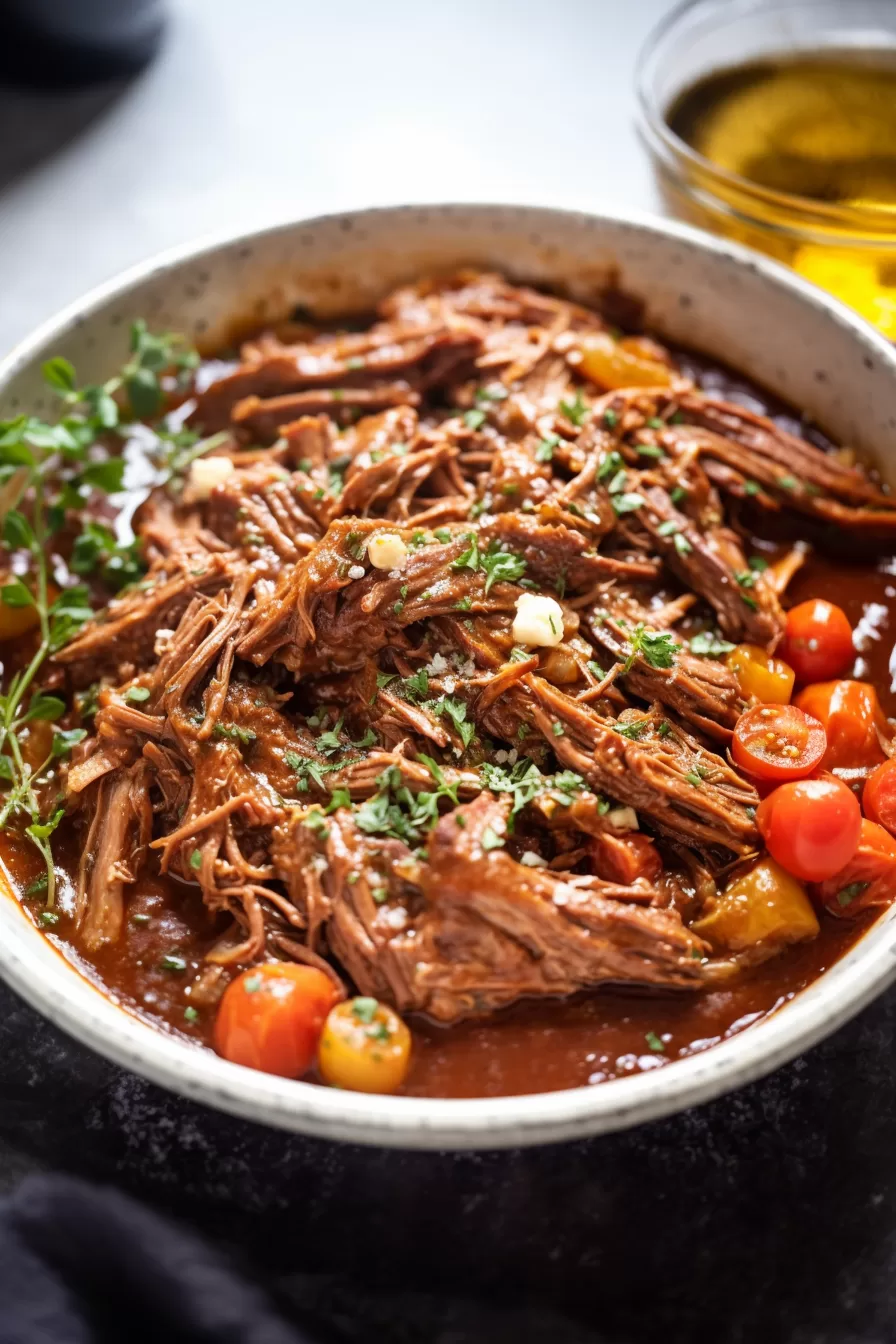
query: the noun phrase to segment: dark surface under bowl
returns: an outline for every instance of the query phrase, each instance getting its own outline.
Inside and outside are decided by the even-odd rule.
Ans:
[[[0,986],[0,1040],[4,1082],[0,1119],[0,1180],[11,1189],[30,1171],[63,1170],[123,1188],[201,1231],[272,1292],[283,1310],[332,1329],[332,1338],[354,1344],[571,1344],[587,1340],[752,1341],[839,1344],[896,1339],[896,1071],[893,1058],[896,990],[890,991],[834,1037],[770,1077],[715,1103],[630,1132],[563,1146],[480,1154],[403,1153],[324,1143],[242,1122],[173,1096],[75,1044]]]

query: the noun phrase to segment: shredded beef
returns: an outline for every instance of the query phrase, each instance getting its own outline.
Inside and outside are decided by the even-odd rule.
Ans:
[[[467,271],[405,286],[387,297],[366,329],[267,331],[243,346],[242,361],[199,391],[190,419],[230,461],[209,494],[178,478],[152,492],[135,520],[149,571],[55,656],[55,676],[95,689],[96,713],[63,774],[68,806],[84,829],[76,910],[88,948],[119,939],[130,890],[150,861],[183,881],[222,919],[222,935],[208,955],[216,979],[266,956],[319,964],[339,984],[444,1022],[490,1012],[523,996],[558,996],[608,983],[695,991],[715,976],[706,946],[688,928],[716,874],[759,849],[754,786],[730,765],[725,748],[746,701],[721,655],[724,637],[773,650],[783,628],[782,593],[803,555],[794,551],[765,573],[749,562],[742,507],[812,517],[858,531],[893,530],[896,505],[868,475],[758,415],[700,392],[656,341],[636,341],[660,385],[604,388],[582,376],[587,341],[614,341],[598,312],[493,275]],[[518,604],[530,593],[552,598],[553,644],[523,645],[513,635]],[[395,568],[376,568],[370,543],[387,533]]]

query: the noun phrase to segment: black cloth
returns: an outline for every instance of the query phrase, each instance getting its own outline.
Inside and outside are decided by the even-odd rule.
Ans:
[[[270,1344],[320,1344],[320,1337],[287,1325],[260,1291],[250,1285],[196,1237],[118,1192],[60,1175],[28,1178],[12,1196],[0,1203],[0,1341],[4,1344]]]

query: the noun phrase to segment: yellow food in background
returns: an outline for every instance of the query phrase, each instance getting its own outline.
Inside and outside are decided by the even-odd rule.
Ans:
[[[776,195],[770,197],[716,177],[706,166],[693,165],[690,173],[702,197],[669,196],[675,208],[709,227],[735,237],[792,265],[802,276],[842,299],[889,337],[896,339],[896,59],[887,51],[853,49],[795,54],[716,71],[682,92],[666,115],[671,129],[716,168]],[[718,211],[707,202],[713,195],[719,203]]]

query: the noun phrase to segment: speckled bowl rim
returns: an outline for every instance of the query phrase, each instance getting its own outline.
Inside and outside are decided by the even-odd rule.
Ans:
[[[460,1099],[367,1096],[285,1080],[247,1070],[155,1028],[110,1000],[58,953],[50,970],[46,941],[22,913],[19,924],[4,919],[6,938],[0,940],[0,977],[50,1021],[111,1060],[189,1098],[251,1120],[318,1137],[394,1147],[437,1149],[486,1149],[570,1140],[626,1128],[702,1103],[767,1074],[844,1024],[896,979],[896,907],[891,907],[843,958],[817,982],[771,1016],[702,1053],[632,1077],[564,1091],[502,1098]],[[720,257],[740,271],[759,272],[770,285],[783,286],[844,330],[896,380],[896,350],[850,310],[785,268],[740,245],[643,212],[616,211],[580,212],[516,204],[429,205],[381,207],[307,219],[286,218],[261,229],[214,234],[170,249],[100,285],[44,323],[0,362],[0,393],[13,376],[103,305],[149,278],[222,248],[310,224],[325,227],[393,215],[397,225],[408,212],[514,212],[523,220],[529,210],[542,226],[552,215],[558,221],[638,230],[647,242],[659,236]]]

